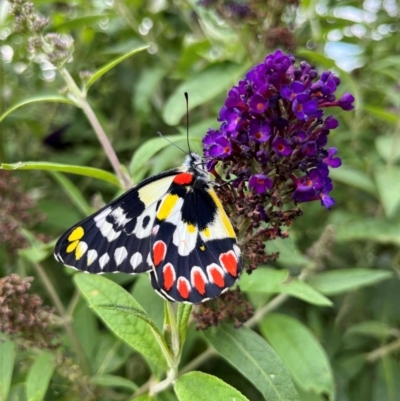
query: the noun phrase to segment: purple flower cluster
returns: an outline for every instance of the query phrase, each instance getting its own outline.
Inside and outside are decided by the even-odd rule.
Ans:
[[[332,116],[324,117],[324,108],[337,106],[344,110],[353,110],[354,97],[347,93],[337,100],[334,94],[340,82],[339,78],[327,71],[318,76],[318,72],[303,60],[296,68],[294,56],[277,51],[273,54],[267,56],[264,62],[256,66],[247,73],[246,77],[230,90],[219,115],[220,127],[217,131],[210,129],[203,139],[204,155],[209,159],[208,166],[209,171],[214,171],[215,164],[222,162],[226,176],[235,175],[233,186],[237,188],[247,187],[254,194],[264,198],[279,193],[281,203],[293,201],[297,203],[318,200],[328,209],[334,205],[334,200],[329,194],[333,188],[328,167],[337,168],[342,164],[335,148],[326,148],[329,132],[338,126],[338,121]]]

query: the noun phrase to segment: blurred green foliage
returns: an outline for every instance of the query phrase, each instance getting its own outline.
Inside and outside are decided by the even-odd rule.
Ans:
[[[190,146],[201,154],[201,139],[209,127],[218,128],[217,116],[229,88],[252,66],[277,47],[286,50],[290,43],[292,53],[322,69],[333,69],[341,79],[340,93],[351,92],[356,98],[356,111],[348,113],[336,110],[340,126],[330,138],[330,145],[337,147],[344,166],[332,172],[336,206],[329,212],[316,203],[301,205],[304,213],[290,229],[290,239],[268,243],[268,250],[281,252],[276,265],[242,278],[244,293],[258,311],[275,312],[253,322],[251,328],[235,330],[226,326],[201,334],[189,326],[180,366],[183,375],[175,385],[176,395],[169,389],[159,394],[158,400],[195,400],[202,393],[214,399],[293,400],[293,391],[301,401],[396,401],[400,399],[400,313],[399,255],[400,235],[400,40],[400,9],[397,1],[324,0],[272,3],[270,13],[247,24],[200,6],[196,0],[118,0],[68,1],[36,0],[37,11],[51,19],[45,32],[56,32],[74,39],[74,52],[65,66],[75,81],[88,90],[88,100],[120,160],[135,183],[150,175],[180,164],[184,154],[156,135],[159,131],[185,149],[186,139],[184,90],[189,91]],[[85,114],[66,94],[62,75],[45,58],[30,56],[26,49],[26,34],[15,32],[7,1],[0,3],[0,159],[4,169],[16,168],[12,163],[31,161],[30,171],[0,172],[0,234],[0,274],[36,277],[31,290],[56,309],[52,328],[61,347],[43,351],[21,339],[0,341],[0,400],[129,400],[147,389],[149,376],[161,377],[163,364],[155,356],[146,359],[115,335],[119,333],[103,315],[110,332],[80,295],[68,269],[55,262],[51,255],[55,239],[67,228],[121,192],[118,182]],[[153,292],[146,277],[114,275],[110,278],[130,292],[160,329],[162,325],[163,303]],[[276,372],[289,372],[294,384],[286,379],[284,391],[272,381]],[[285,285],[288,275],[295,276],[310,269],[314,272],[307,283],[295,279]],[[278,27],[291,37],[275,35]],[[72,170],[58,168],[57,164],[71,165]],[[255,358],[262,355],[274,355],[268,360]],[[214,385],[220,392],[206,393]],[[24,206],[33,219],[23,216]],[[148,395],[134,399],[151,400]],[[208,373],[188,373],[192,369]],[[26,195],[35,205],[25,202]],[[14,214],[19,201],[21,210]]]

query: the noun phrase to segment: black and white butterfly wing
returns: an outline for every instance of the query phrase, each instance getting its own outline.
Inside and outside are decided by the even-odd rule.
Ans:
[[[175,188],[162,199],[154,224],[153,235],[151,239],[151,257],[154,268],[151,274],[152,285],[161,295],[168,299],[181,302],[199,303],[218,296],[230,287],[238,278],[242,269],[240,253],[233,228],[214,190],[206,185],[194,185],[184,189]]]
[[[152,267],[147,257],[150,251],[150,238],[156,215],[156,209],[160,200],[167,192],[175,176],[179,173],[182,169],[173,169],[145,180],[106,206],[74,226],[61,236],[55,247],[55,258],[63,264],[85,272],[101,274],[101,273],[118,272],[133,274],[150,271]]]

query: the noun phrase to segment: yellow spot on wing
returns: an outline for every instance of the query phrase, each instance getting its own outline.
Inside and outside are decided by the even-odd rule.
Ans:
[[[179,200],[179,196],[177,195],[168,194],[163,201],[157,214],[157,218],[160,220],[164,220],[168,218],[170,215],[177,201]]]
[[[217,205],[219,217],[220,218],[223,225],[227,232],[227,236],[233,238],[235,238],[235,233],[231,223],[223,208],[223,207],[217,195],[213,189],[210,189],[209,192],[215,203]]]
[[[201,245],[200,248],[200,250],[205,251],[206,248],[205,245]]]
[[[66,250],[67,253],[70,253],[74,251],[77,246],[79,242],[79,240],[77,240],[68,245],[67,249]]]
[[[77,246],[76,248],[75,255],[76,260],[79,260],[85,253],[86,252],[88,247],[86,243],[81,241]]]
[[[69,243],[70,242],[74,241],[79,240],[84,236],[84,231],[82,227],[80,226],[76,228],[71,232],[71,233],[68,238]]]
[[[211,229],[207,228],[203,230],[203,235],[204,233],[205,237],[209,238],[211,234],[210,231],[210,230]]]
[[[188,223],[187,228],[189,232],[190,233],[194,233],[196,231],[196,227],[194,225],[190,224],[189,225]]]

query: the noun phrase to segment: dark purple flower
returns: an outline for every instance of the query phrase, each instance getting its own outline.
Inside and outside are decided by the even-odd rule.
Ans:
[[[303,93],[295,97],[293,102],[292,109],[296,116],[300,120],[308,120],[309,117],[317,117],[319,113],[317,106],[317,101],[309,98],[308,94]]]
[[[249,188],[253,190],[258,194],[262,194],[266,192],[267,190],[272,188],[273,182],[270,178],[262,174],[255,174],[250,177],[249,182]]]
[[[302,153],[306,156],[314,156],[317,152],[317,146],[316,142],[312,141],[305,143],[302,148]]]
[[[228,108],[224,106],[221,110],[220,113],[218,121],[223,121],[225,122],[224,127],[224,131],[229,132],[231,132],[235,130],[240,119],[241,113],[239,110],[235,109]]]
[[[300,82],[296,81],[294,81],[290,86],[286,85],[284,85],[281,89],[281,94],[284,99],[291,100],[295,99],[297,95],[303,92],[305,88],[304,84]]]
[[[354,101],[355,100],[353,96],[349,93],[345,93],[338,101],[338,105],[344,110],[347,111],[352,110],[354,109],[354,105],[352,104]]]
[[[271,128],[269,124],[265,121],[263,122],[259,120],[254,119],[254,120],[250,122],[249,131],[249,137],[255,142],[261,143],[262,142],[266,142],[270,137]]]
[[[230,142],[224,137],[218,137],[220,138],[216,139],[215,144],[210,146],[209,150],[208,151],[209,156],[213,157],[214,158],[219,158],[223,159],[229,156],[230,156],[232,150]]]
[[[278,156],[290,156],[292,152],[292,148],[289,142],[283,138],[279,137],[277,137],[273,142],[272,146]]]
[[[303,131],[298,131],[294,133],[291,138],[292,138],[293,143],[300,144],[304,142],[306,138],[307,137],[305,132]]]
[[[328,155],[323,160],[324,163],[333,168],[335,168],[340,167],[342,163],[340,158],[338,157],[333,157],[337,152],[337,148],[332,148],[328,149]]]
[[[329,130],[337,128],[339,124],[337,120],[332,116],[328,116],[325,120],[324,125],[325,128]]]
[[[264,113],[264,112],[268,106],[268,100],[266,99],[262,96],[258,94],[256,94],[251,97],[249,101],[250,111],[256,114],[260,114]]]

